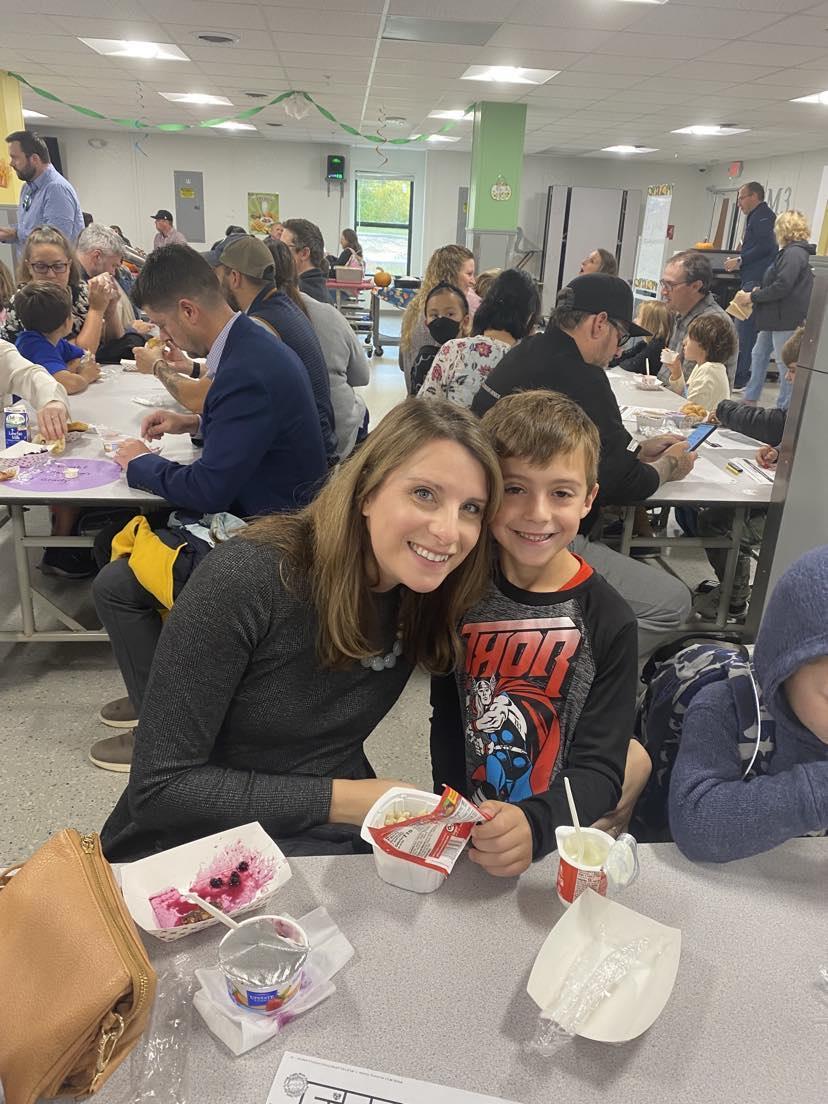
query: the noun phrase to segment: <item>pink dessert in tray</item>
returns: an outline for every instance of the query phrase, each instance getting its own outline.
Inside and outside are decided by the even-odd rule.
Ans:
[[[271,881],[275,873],[276,860],[262,855],[237,841],[219,851],[211,862],[201,867],[188,889],[223,911],[230,914],[251,903]],[[196,923],[211,919],[207,913],[197,905],[185,900],[177,888],[170,887],[154,895],[149,899],[159,927],[163,929]]]

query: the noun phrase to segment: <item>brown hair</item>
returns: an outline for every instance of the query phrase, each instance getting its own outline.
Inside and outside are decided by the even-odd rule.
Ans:
[[[671,333],[672,325],[671,314],[665,303],[659,300],[646,300],[639,309],[638,316],[639,324],[645,329],[649,331],[653,336],[667,342]]]
[[[580,447],[583,457],[587,488],[591,489],[597,481],[600,441],[599,430],[580,405],[561,394],[547,389],[513,393],[500,399],[483,417],[482,425],[492,439],[495,451],[501,460],[512,458],[520,459],[536,467],[546,466],[558,456],[574,454]]]
[[[0,310],[8,306],[15,290],[14,280],[12,275],[5,263],[0,260]]]
[[[282,582],[292,593],[309,594],[318,618],[317,656],[324,667],[339,668],[375,654],[383,642],[373,639],[370,591],[377,581],[370,537],[362,512],[364,504],[388,476],[425,445],[440,440],[452,441],[464,447],[483,467],[488,483],[488,502],[481,519],[481,537],[467,557],[439,588],[425,595],[403,590],[399,619],[405,657],[435,673],[450,671],[461,651],[456,628],[462,613],[482,597],[490,578],[490,553],[487,528],[501,501],[502,481],[496,456],[480,423],[467,409],[440,399],[425,403],[411,397],[391,410],[358,450],[333,474],[312,504],[294,515],[273,515],[255,522],[243,537],[268,544],[280,553]]]
[[[475,282],[475,289],[481,300],[485,299],[492,285],[503,269],[495,267],[486,270],[476,275]]]
[[[801,345],[804,333],[804,326],[799,326],[793,333],[784,344],[781,351],[781,355],[782,361],[786,368],[791,367],[796,367],[799,360],[801,349]]]
[[[71,319],[73,302],[70,288],[53,283],[41,281],[28,283],[18,290],[14,299],[14,307],[18,318],[26,330],[30,330],[46,334],[52,333]]]
[[[601,262],[597,272],[615,276],[618,274],[618,264],[616,256],[608,250],[602,248],[598,248],[593,251],[598,254]]]
[[[300,292],[294,257],[290,248],[281,240],[266,238],[265,243],[274,260],[274,282],[278,290],[286,294],[303,312],[307,317],[308,313]]]
[[[403,350],[410,350],[415,326],[424,313],[426,299],[430,291],[440,283],[458,285],[461,267],[469,260],[474,260],[473,253],[465,247],[457,244],[450,244],[436,249],[430,259],[420,288],[404,313],[401,330],[401,346]]]
[[[687,335],[701,346],[707,354],[707,359],[712,362],[724,363],[733,356],[737,348],[736,337],[733,326],[728,318],[718,314],[708,314],[695,318],[689,325]]]
[[[34,247],[41,245],[52,245],[61,249],[70,265],[69,274],[69,285],[74,288],[80,287],[81,281],[80,270],[73,247],[61,231],[54,227],[47,225],[35,227],[26,239],[20,262],[20,274],[23,284],[38,279],[30,267],[31,254]]]

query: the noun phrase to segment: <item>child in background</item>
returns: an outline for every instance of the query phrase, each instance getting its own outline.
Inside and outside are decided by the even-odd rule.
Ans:
[[[25,329],[17,336],[15,344],[21,355],[32,362],[41,365],[63,385],[69,395],[80,393],[100,377],[100,369],[93,357],[82,348],[66,340],[73,327],[71,290],[56,283],[34,282],[23,286],[15,295],[16,315]]]
[[[571,822],[563,782],[568,776],[582,821],[587,825],[617,808],[634,717],[637,674],[637,625],[631,610],[609,584],[567,548],[595,499],[599,438],[595,425],[578,405],[553,391],[531,391],[504,396],[485,416],[482,423],[492,438],[504,478],[504,503],[490,526],[498,552],[495,578],[487,595],[464,615],[458,632],[465,645],[465,660],[454,676],[432,679],[431,755],[435,787],[447,782],[476,801],[493,819],[474,827],[471,860],[498,877],[516,875],[555,848],[555,826]]]
[[[495,280],[502,272],[502,268],[490,268],[476,275],[475,280],[475,290],[481,302],[485,299],[491,287]]]
[[[776,407],[765,408],[755,407],[733,400],[725,400],[719,404],[708,420],[764,443],[753,458],[763,469],[774,470],[777,463],[786,420],[787,409]],[[741,540],[728,616],[739,619],[745,617],[750,591],[751,550],[761,545],[768,510],[764,507],[753,507],[747,511]],[[706,555],[717,576],[718,583],[702,583],[694,598],[694,610],[704,619],[716,619],[720,596],[720,584],[726,568],[727,549],[707,548]],[[694,535],[707,536],[726,536],[732,531],[733,511],[728,507],[715,506],[700,509]],[[799,327],[783,346],[781,353],[787,382],[793,383],[805,327]]]
[[[11,273],[5,263],[0,260],[0,326],[5,321],[6,313],[8,307],[15,290],[14,280]]]
[[[646,374],[657,376],[661,368],[661,353],[666,346],[672,328],[672,317],[665,303],[659,300],[642,302],[634,319],[635,323],[648,331],[652,335],[649,340],[640,339],[641,343],[623,349],[612,365],[631,372]]]
[[[418,394],[420,398],[443,398],[470,408],[480,386],[509,350],[532,331],[540,312],[541,304],[537,287],[531,276],[519,269],[506,269],[491,284],[474,317],[473,336],[451,339],[439,349]]]
[[[669,792],[670,825],[676,844],[690,860],[706,862],[724,862],[764,852],[794,837],[809,834],[824,834],[828,826],[828,545],[807,552],[783,574],[771,595],[758,633],[752,663],[762,704],[761,727],[757,734],[755,701],[748,681],[725,678],[700,690],[687,705]],[[745,768],[738,746],[747,740],[761,740],[760,775],[743,782]]]
[[[431,340],[419,348],[412,366],[410,376],[410,394],[416,396],[423,384],[439,349],[445,342],[469,334],[470,322],[470,314],[468,302],[463,292],[457,287],[448,283],[440,283],[429,292],[424,303],[424,312],[425,324]]]
[[[694,319],[689,326],[682,350],[682,358],[678,358],[669,365],[668,387],[677,394],[686,396],[687,402],[711,412],[717,408],[718,403],[730,397],[730,389],[725,362],[735,353],[736,339],[732,324],[725,315],[707,314]],[[682,366],[682,359],[696,363],[685,383]]]

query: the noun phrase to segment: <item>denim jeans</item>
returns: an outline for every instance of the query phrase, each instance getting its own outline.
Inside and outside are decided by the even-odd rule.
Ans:
[[[739,347],[738,359],[734,382],[734,387],[745,387],[750,377],[751,369],[752,354],[757,334],[755,323],[751,314],[746,320],[736,320],[736,327],[738,335]]]
[[[744,392],[744,399],[754,401],[759,399],[764,385],[772,351],[779,371],[780,381],[779,394],[776,406],[786,410],[790,401],[792,386],[785,379],[785,366],[782,361],[781,350],[794,331],[760,331],[757,336],[752,355],[750,380]]]

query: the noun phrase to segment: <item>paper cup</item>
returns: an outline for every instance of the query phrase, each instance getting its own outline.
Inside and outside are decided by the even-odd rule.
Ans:
[[[673,364],[678,358],[678,353],[672,350],[666,348],[662,350],[660,355],[661,363],[665,365]]]
[[[575,828],[566,826],[559,826],[556,831],[559,860],[556,884],[557,894],[562,904],[567,907],[588,887],[603,897],[607,894],[608,878],[603,866],[615,841],[609,834],[595,828],[582,828],[581,832],[589,848],[596,851],[596,863],[579,862],[570,852],[569,848],[574,846]]]
[[[253,917],[240,922],[239,927],[228,932],[220,942],[218,952],[219,966],[224,976],[228,994],[235,1004],[259,1015],[276,1015],[301,989],[304,965],[310,948],[307,934],[292,918],[274,915]],[[258,956],[257,970],[268,977],[262,985],[250,981],[250,972],[239,965],[238,956],[253,952]],[[268,941],[273,942],[274,935],[300,945],[303,950],[297,951],[287,947],[269,946]]]

